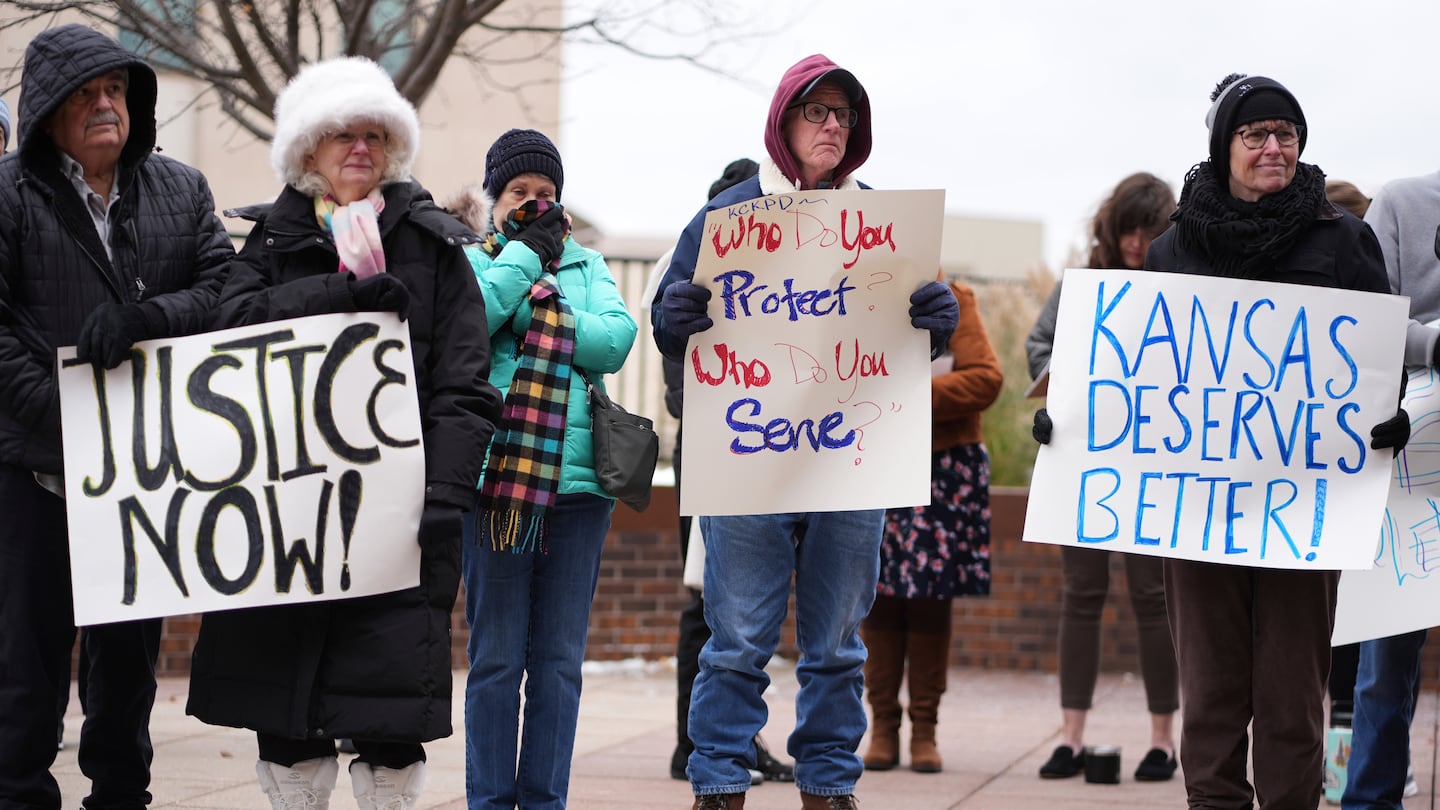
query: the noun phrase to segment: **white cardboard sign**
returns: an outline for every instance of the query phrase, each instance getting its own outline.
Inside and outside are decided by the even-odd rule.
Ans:
[[[937,275],[944,204],[944,191],[809,191],[763,197],[715,210],[708,215],[693,281],[713,291],[709,310],[715,326],[690,338],[685,357],[684,456],[681,514],[725,515],[884,508],[929,502],[930,414],[929,334],[910,325],[909,295]]]
[[[1024,540],[1249,566],[1304,569],[1369,568],[1388,486],[1391,452],[1370,450],[1370,428],[1396,414],[1408,298],[1295,285],[1155,272],[1071,269],[1065,275],[1050,371],[1047,407],[1054,424],[1053,442],[1040,448],[1031,485]]]
[[[419,582],[418,522],[423,500],[425,465],[408,328],[391,314],[357,313],[282,321],[136,345],[132,358],[111,372],[74,361],[73,346],[59,349],[67,507],[77,625],[256,606],[349,598],[410,588]]]
[[[1440,376],[1434,367],[1411,367],[1404,406],[1413,424],[1410,441],[1395,461],[1387,503],[1374,558],[1374,569],[1344,571],[1340,582],[1333,643],[1338,645],[1385,637],[1440,625]]]

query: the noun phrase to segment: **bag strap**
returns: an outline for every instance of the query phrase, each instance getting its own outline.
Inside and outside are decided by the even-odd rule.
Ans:
[[[618,407],[608,397],[603,391],[596,387],[594,383],[584,370],[578,366],[572,366],[573,371],[578,374],[585,383],[587,390],[587,397],[592,406],[598,405],[602,408],[609,408]]]

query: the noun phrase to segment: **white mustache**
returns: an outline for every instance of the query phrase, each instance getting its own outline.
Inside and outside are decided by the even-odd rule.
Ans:
[[[121,122],[120,118],[116,112],[112,111],[102,111],[87,119],[85,123],[85,127],[90,127],[108,124],[113,124],[118,126]]]

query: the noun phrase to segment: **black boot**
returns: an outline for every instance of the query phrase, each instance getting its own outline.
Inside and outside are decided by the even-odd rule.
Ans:
[[[780,761],[773,757],[758,733],[753,739],[756,764],[756,768],[763,776],[765,781],[794,782],[794,770],[792,765]]]

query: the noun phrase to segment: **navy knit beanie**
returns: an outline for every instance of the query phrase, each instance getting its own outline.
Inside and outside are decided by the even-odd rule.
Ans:
[[[1210,131],[1209,149],[1212,171],[1221,180],[1229,177],[1230,143],[1234,131],[1245,124],[1263,120],[1286,120],[1304,127],[1306,120],[1298,102],[1290,91],[1278,82],[1267,77],[1232,74],[1222,81],[1212,95],[1212,105],[1206,117],[1206,124]],[[1308,132],[1302,129],[1298,146],[1300,154],[1304,151]]]
[[[492,199],[498,199],[506,184],[516,176],[526,173],[538,173],[550,179],[556,187],[555,199],[559,202],[563,189],[564,176],[560,155],[553,142],[541,132],[529,129],[511,129],[499,137],[490,148],[486,155],[483,185],[486,192]]]

